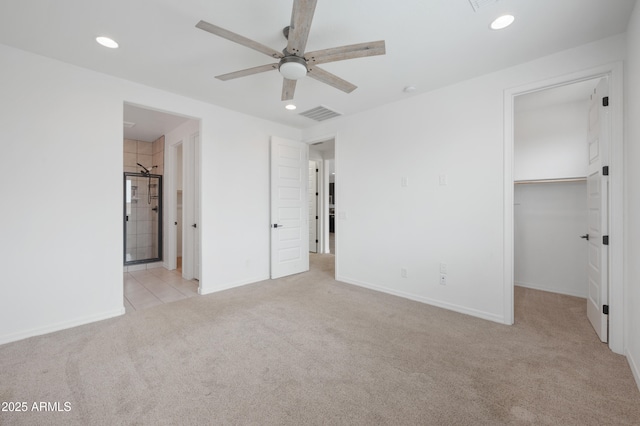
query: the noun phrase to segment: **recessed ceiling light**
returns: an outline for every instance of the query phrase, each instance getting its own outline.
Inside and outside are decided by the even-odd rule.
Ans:
[[[490,26],[491,29],[496,30],[504,29],[513,23],[515,19],[513,15],[504,15],[499,17],[492,22]]]
[[[119,47],[118,43],[115,41],[107,37],[100,36],[96,38],[96,41],[103,46],[114,49]]]
[[[407,86],[402,90],[406,93],[411,93],[416,91],[418,89],[414,86],[410,85],[411,86]]]
[[[297,108],[296,105],[292,104],[289,104],[284,107],[288,110],[295,110]]]

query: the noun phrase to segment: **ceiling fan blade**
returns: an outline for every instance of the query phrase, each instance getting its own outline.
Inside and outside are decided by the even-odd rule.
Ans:
[[[356,44],[309,52],[304,55],[309,64],[309,65],[326,63],[356,58],[380,55],[384,55],[386,53],[385,46],[385,40]]]
[[[218,79],[224,81],[247,76],[260,73],[278,69],[278,64],[276,63],[274,64],[269,64],[242,70],[217,76],[215,77]]]
[[[315,67],[309,67],[308,76],[334,87],[347,93],[350,93],[358,87],[344,80],[339,77],[324,70],[314,66]]]
[[[281,100],[285,101],[286,100],[291,100],[293,99],[296,86],[297,80],[293,80],[284,78],[282,92],[282,96]]]
[[[306,46],[311,24],[316,6],[317,0],[294,0],[291,20],[288,37],[287,51],[291,54],[298,56],[303,56],[304,50]]]
[[[222,28],[202,20],[196,24],[196,27],[203,30],[231,41],[242,45],[265,54],[274,58],[281,58],[284,56],[282,53],[262,44]]]

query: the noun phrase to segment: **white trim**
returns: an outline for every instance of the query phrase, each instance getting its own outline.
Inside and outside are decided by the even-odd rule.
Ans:
[[[210,294],[252,284],[256,284],[260,282],[270,280],[270,275],[262,275],[256,277],[234,282],[219,285],[212,289],[207,289],[206,291],[202,291],[202,286],[199,287],[198,292],[201,295]]]
[[[631,353],[627,349],[626,353],[626,357],[627,359],[632,372],[635,379],[636,384],[639,390],[640,390],[640,370],[639,365],[633,357]]]
[[[513,308],[514,304],[513,293],[514,278],[513,271],[514,254],[513,240],[514,236],[513,219],[513,148],[514,144],[513,125],[514,116],[513,103],[515,97],[524,94],[581,81],[607,76],[610,80],[610,113],[612,130],[609,161],[610,171],[610,205],[609,234],[611,238],[609,249],[609,348],[619,354],[624,354],[624,302],[623,293],[624,289],[623,250],[624,213],[623,182],[624,170],[623,85],[623,62],[616,62],[598,67],[504,90],[504,255],[503,259],[504,295],[504,314],[506,323],[513,324]]]
[[[3,336],[0,336],[0,345],[32,337],[46,334],[71,328],[111,318],[125,314],[125,308],[124,307],[113,310],[104,312],[100,314],[96,314],[83,317],[72,320],[60,322],[42,327],[38,327]]]
[[[559,294],[576,297],[584,299],[587,297],[583,294],[579,294],[578,292],[564,290],[560,290],[555,288],[548,287],[541,285],[530,283],[526,283],[519,281],[515,281],[513,286],[516,286],[530,289],[537,290]]]
[[[432,306],[445,309],[498,323],[504,323],[503,318],[497,315],[491,313],[473,309],[428,298],[405,292],[395,290],[363,282],[346,277],[340,276],[335,279],[340,282],[357,286],[388,294],[406,299],[423,303]]]

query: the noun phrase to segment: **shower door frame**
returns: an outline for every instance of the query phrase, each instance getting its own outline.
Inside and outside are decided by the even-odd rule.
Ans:
[[[162,175],[130,172],[124,172],[123,177],[123,262],[124,266],[144,264],[157,262],[161,262],[163,259],[163,188]],[[126,198],[127,194],[127,177],[133,177],[154,178],[158,179],[157,199],[158,203],[158,256],[156,257],[127,261],[126,257],[127,247],[127,224],[128,220],[127,213],[127,202]]]

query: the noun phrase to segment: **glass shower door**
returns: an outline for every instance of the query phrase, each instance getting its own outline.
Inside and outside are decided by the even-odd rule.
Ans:
[[[124,264],[128,265],[162,261],[162,175],[135,173],[124,173]]]

